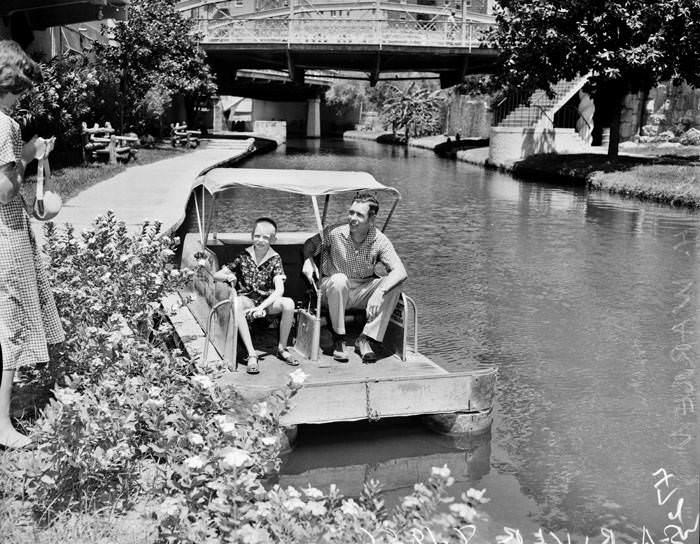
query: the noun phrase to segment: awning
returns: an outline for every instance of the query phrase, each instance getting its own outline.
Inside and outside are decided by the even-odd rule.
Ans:
[[[38,30],[50,27],[106,19],[126,20],[127,15],[127,7],[130,0],[1,0],[0,5],[0,16],[24,17],[30,28]]]
[[[265,189],[311,196],[319,196],[367,190],[372,191],[387,191],[398,195],[398,191],[392,187],[386,186],[380,183],[370,174],[366,172],[278,169],[214,168],[196,180],[192,189],[202,185],[213,195],[229,189],[239,187]]]

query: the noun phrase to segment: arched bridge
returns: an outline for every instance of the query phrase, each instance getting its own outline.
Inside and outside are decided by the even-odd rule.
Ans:
[[[465,74],[491,72],[497,52],[485,44],[484,32],[494,24],[493,16],[467,10],[463,1],[458,12],[443,6],[408,4],[409,0],[382,1],[372,0],[326,0],[312,2],[308,0],[256,0],[257,10],[233,15],[230,10],[214,9],[204,0],[181,1],[179,8],[197,19],[197,28],[203,37],[201,44],[208,54],[218,76],[220,87],[226,89],[228,82],[234,82],[237,69],[269,69],[286,70],[293,82],[303,82],[306,70],[339,70],[363,73],[373,85],[380,80],[380,73],[415,72],[434,72],[439,74],[442,86],[449,86],[459,82]]]

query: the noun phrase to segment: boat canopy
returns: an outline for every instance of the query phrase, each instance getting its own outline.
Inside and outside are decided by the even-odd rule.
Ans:
[[[401,198],[398,189],[380,184],[370,173],[355,171],[342,171],[278,169],[214,168],[196,178],[191,189],[195,205],[202,246],[206,245],[213,220],[218,194],[239,188],[260,189],[300,194],[310,197],[319,233],[323,236],[323,228],[326,222],[329,200],[332,195],[363,191],[387,192],[395,197],[381,230],[385,230]],[[206,206],[204,191],[212,195],[214,206]],[[322,214],[317,200],[318,196],[323,196],[325,201]]]
[[[193,189],[202,184],[212,195],[234,188],[247,188],[266,189],[312,196],[321,196],[365,190],[372,191],[383,191],[398,193],[396,189],[380,184],[370,173],[355,171],[338,171],[279,169],[214,168],[198,178]]]

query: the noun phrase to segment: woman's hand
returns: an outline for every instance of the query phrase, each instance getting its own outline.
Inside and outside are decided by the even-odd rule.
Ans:
[[[11,163],[0,167],[0,204],[6,204],[18,194],[20,189],[20,183],[16,167],[13,162]]]
[[[27,164],[36,158],[39,154],[43,154],[43,147],[37,144],[38,136],[34,135],[30,140],[23,145],[21,158],[25,165]],[[42,149],[38,148],[42,147]]]

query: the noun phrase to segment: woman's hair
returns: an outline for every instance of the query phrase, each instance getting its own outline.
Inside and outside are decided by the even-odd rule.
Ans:
[[[6,94],[8,93],[19,94],[31,88],[42,79],[40,68],[38,64],[32,60],[16,42],[9,40],[0,40],[0,94]]]

